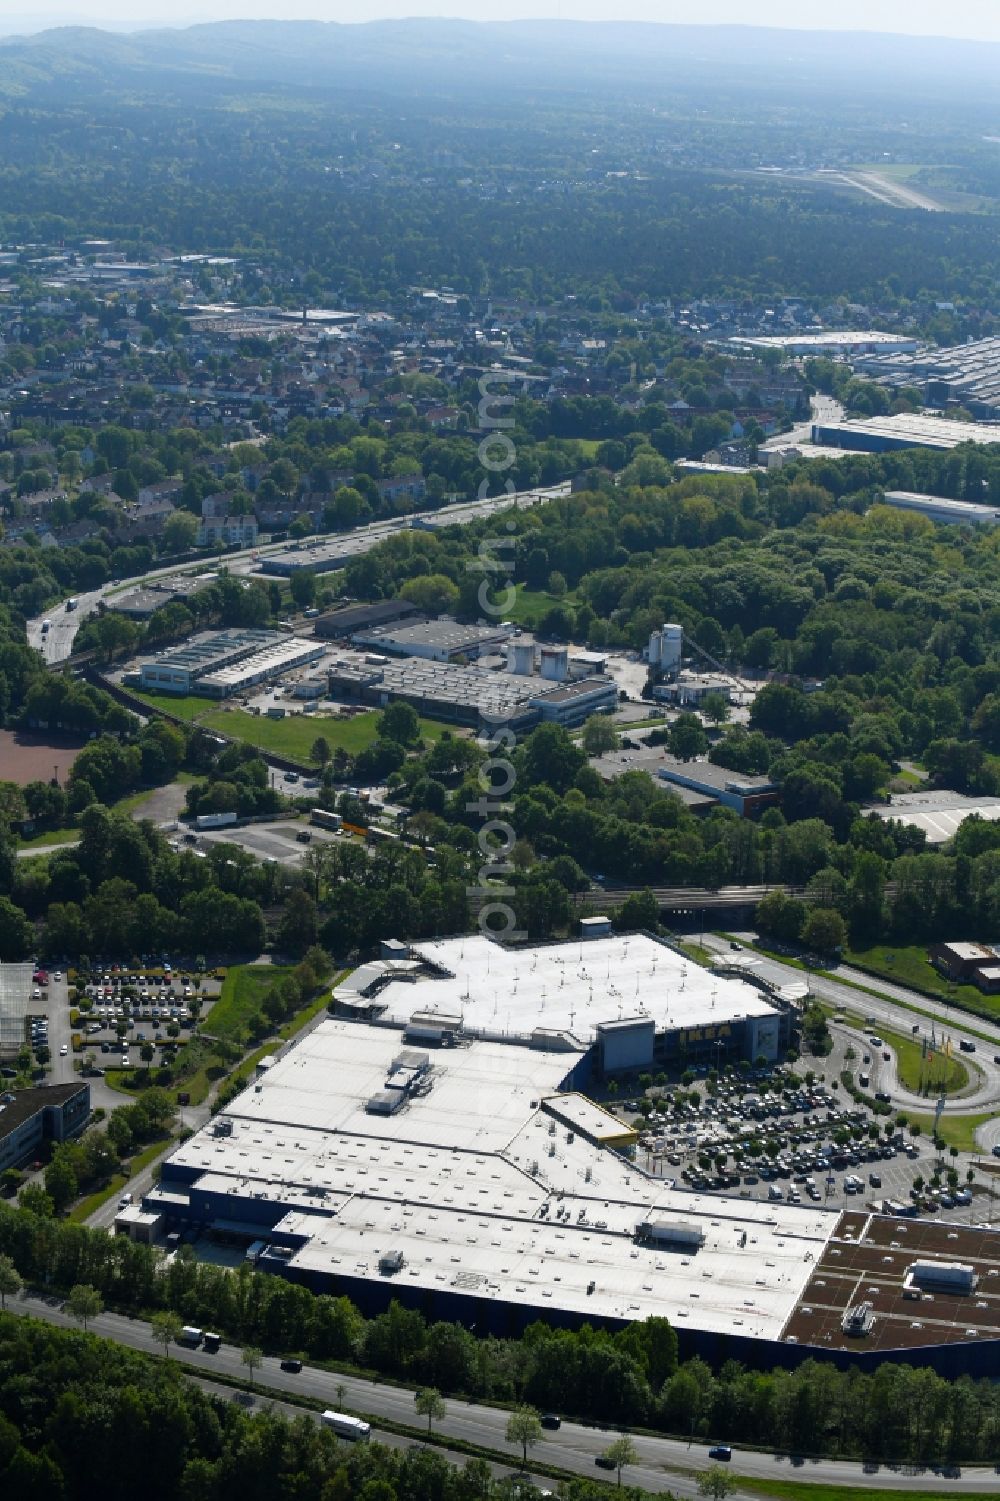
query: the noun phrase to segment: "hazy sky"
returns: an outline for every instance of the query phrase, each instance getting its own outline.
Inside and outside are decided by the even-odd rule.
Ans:
[[[938,0],[838,0],[823,7],[806,7],[801,0],[758,0],[752,5],[745,0],[34,0],[0,0],[0,33],[35,31],[52,25],[75,24],[101,25],[130,30],[148,26],[181,26],[204,20],[273,18],[360,21],[412,15],[452,16],[480,20],[506,20],[528,18],[599,19],[748,24],[828,29],[863,29],[1000,40],[1000,3],[996,0],[953,0],[945,6]]]

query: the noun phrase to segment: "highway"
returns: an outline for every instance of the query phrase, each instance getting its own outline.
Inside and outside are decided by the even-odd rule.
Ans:
[[[259,569],[260,561],[272,553],[284,551],[289,544],[282,541],[217,557],[207,555],[194,562],[163,567],[129,579],[111,581],[97,589],[77,596],[77,609],[68,612],[62,602],[27,623],[28,643],[42,654],[47,663],[54,665],[71,656],[77,631],[83,620],[112,595],[157,579],[221,566],[236,574],[248,574]],[[304,552],[310,545],[343,542],[345,555],[360,555],[395,533],[408,530],[414,522],[433,521],[442,524],[465,524],[509,508],[524,508],[568,495],[571,489],[567,481],[506,496],[458,503],[440,508],[375,522],[342,533],[319,534],[303,539],[300,545]],[[46,620],[50,629],[42,632]]]
[[[997,1495],[999,1468],[970,1467],[949,1477],[935,1470],[903,1470],[851,1461],[807,1460],[782,1454],[734,1450],[733,1473],[752,1479],[781,1479],[914,1492],[954,1489],[960,1494]],[[337,1387],[344,1387],[343,1408],[373,1419],[376,1428],[380,1418],[421,1429],[421,1422],[415,1415],[412,1390],[307,1367],[299,1374],[282,1373],[276,1357],[266,1357],[254,1380],[259,1395],[316,1397],[332,1408],[338,1405]],[[623,1472],[623,1482],[656,1492],[667,1489],[684,1498],[697,1496],[697,1474],[711,1465],[704,1443],[633,1436],[639,1460]],[[565,1422],[557,1432],[546,1431],[542,1441],[531,1453],[530,1462],[542,1462],[591,1478],[604,1478],[594,1462],[616,1435],[617,1431]],[[446,1416],[434,1428],[439,1436],[463,1440],[511,1457],[512,1467],[519,1468],[520,1451],[505,1440],[507,1411],[448,1398]],[[225,1345],[215,1355],[176,1346],[171,1356],[202,1379],[217,1374],[244,1381],[248,1377],[238,1348]],[[159,1353],[146,1322],[106,1312],[90,1322],[90,1332],[147,1353]],[[24,1292],[6,1301],[9,1313],[31,1315],[64,1327],[78,1327],[62,1306],[61,1299]]]

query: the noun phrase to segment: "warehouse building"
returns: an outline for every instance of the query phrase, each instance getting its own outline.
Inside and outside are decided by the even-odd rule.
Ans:
[[[161,1180],[115,1228],[142,1238],[150,1227],[220,1233],[263,1243],[257,1267],[321,1293],[348,1295],[368,1314],[394,1301],[489,1332],[513,1335],[540,1318],[553,1326],[588,1323],[616,1327],[653,1316],[666,1317],[678,1333],[682,1353],[769,1367],[818,1356],[865,1368],[897,1358],[978,1375],[994,1374],[1000,1339],[1000,1301],[993,1286],[1000,1257],[1000,1236],[992,1232],[774,1202],[678,1190],[630,1160],[628,1131],[573,1088],[583,1055],[534,1035],[531,1042],[462,1036],[445,1049],[407,1047],[397,1027],[329,1018],[301,1038],[163,1164]],[[850,1318],[860,1286],[869,1305],[864,1321]],[[933,1289],[932,1318],[913,1315]],[[529,965],[564,945],[523,953]]]
[[[521,733],[547,721],[570,729],[584,722],[592,713],[612,711],[618,704],[617,687],[612,679],[603,677],[584,678],[568,684],[475,667],[411,658],[395,660],[380,656],[344,652],[329,669],[329,693],[333,697],[380,707],[395,701],[409,702],[421,715],[478,729],[486,725],[504,724]]]
[[[881,354],[862,361],[859,367],[871,378],[890,386],[906,385],[921,388],[929,404],[942,407],[955,403],[969,410],[978,420],[1000,420],[1000,337],[993,336],[945,348],[924,349],[914,354],[896,353]]]
[[[741,352],[779,351],[789,355],[804,357],[848,358],[863,354],[905,354],[915,352],[919,346],[918,340],[911,336],[872,330],[822,330],[814,332],[792,333],[785,335],[737,336],[727,341],[728,348]]]
[[[142,1209],[176,1225],[212,1227],[268,1242],[259,1265],[319,1291],[346,1292],[367,1310],[399,1297],[438,1317],[459,1317],[481,1329],[514,1330],[540,1317],[551,1323],[624,1322],[661,1314],[684,1334],[732,1336],[740,1345],[777,1339],[837,1221],[820,1210],[684,1194],[641,1172],[621,1150],[622,1127],[608,1125],[603,1111],[562,1088],[580,1055],[481,1039],[409,1063],[393,1028],[329,1019],[302,1040],[164,1164],[161,1185],[146,1196]],[[403,1072],[392,1114],[369,1108]]]
[[[253,629],[235,629],[219,633],[203,633],[141,666],[138,685],[145,690],[179,695],[200,694],[210,697],[221,698],[269,680],[283,672],[322,657],[326,649],[319,643],[291,637],[279,632]]]
[[[704,797],[710,797],[737,812],[742,817],[754,817],[764,809],[777,803],[780,797],[780,785],[765,775],[739,774],[710,762],[699,760],[695,761],[674,761],[658,765],[657,773],[660,778],[673,786],[687,789]]]
[[[883,504],[893,508],[918,513],[939,524],[995,525],[1000,521],[1000,510],[990,506],[914,492],[893,490],[884,492]]]
[[[357,630],[351,635],[354,645],[395,656],[404,656],[439,662],[452,662],[460,658],[470,661],[501,650],[514,631],[509,625],[484,626],[460,623],[448,617],[440,617],[434,620],[405,621],[400,624],[392,624]]]
[[[44,1143],[65,1141],[80,1133],[86,1125],[90,1114],[90,1092],[87,1083],[47,1085],[5,1092],[0,1097],[0,1172],[11,1167],[18,1167],[35,1159]]]
[[[942,844],[953,838],[961,825],[967,818],[975,816],[987,821],[1000,821],[1000,797],[973,796],[945,790],[931,790],[911,793],[893,794],[888,804],[869,810],[884,821],[896,821],[923,831],[928,844]]]
[[[388,599],[344,606],[318,618],[314,625],[315,634],[322,639],[344,642],[348,642],[356,632],[406,621],[412,621],[424,618],[416,606],[404,599]]]
[[[360,995],[356,976],[332,998],[345,1011],[405,1028],[418,1012],[422,1023],[465,1036],[499,1037],[528,1047],[539,1043],[581,1053],[583,1076],[686,1061],[720,1063],[761,1057],[774,1062],[793,1044],[798,1013],[765,985],[721,976],[697,966],[672,947],[646,934],[633,934],[527,948],[506,947],[479,936],[412,945],[405,975],[390,961],[373,967]]]
[[[855,452],[883,453],[915,447],[923,447],[947,452],[965,443],[1000,444],[1000,424],[972,423],[926,413],[900,413],[893,415],[862,419],[815,423],[812,428],[812,443]]]

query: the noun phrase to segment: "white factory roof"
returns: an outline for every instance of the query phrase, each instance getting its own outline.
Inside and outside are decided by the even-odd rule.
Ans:
[[[923,412],[919,413],[901,413],[869,418],[814,422],[813,432],[828,437],[835,432],[843,441],[843,447],[849,448],[852,435],[857,434],[893,440],[913,445],[946,449],[968,443],[987,444],[1000,444],[1000,424],[964,421]]]
[[[956,522],[964,521],[987,524],[1000,522],[1000,512],[997,508],[972,502],[941,497],[925,493],[896,490],[887,490],[884,495],[884,502],[888,505],[903,509],[909,509],[917,511],[936,512],[943,516],[953,517]]]
[[[398,1030],[329,1019],[307,1035],[226,1108],[233,1134],[216,1137],[211,1124],[177,1150],[170,1162],[204,1170],[191,1192],[207,1189],[241,1200],[277,1200],[286,1210],[273,1235],[305,1238],[289,1262],[297,1270],[354,1278],[380,1279],[380,1257],[398,1249],[405,1261],[394,1282],[401,1288],[446,1291],[615,1319],[663,1315],[678,1325],[777,1339],[838,1219],[818,1209],[680,1192],[648,1177],[618,1154],[598,1147],[549,1113],[552,1091],[575,1058],[482,1041],[430,1053],[426,1086],[390,1118],[366,1114],[362,1100],[383,1085],[402,1044]],[[694,1224],[705,1236],[702,1248],[669,1250],[636,1244],[636,1226],[651,1219]]]
[[[255,680],[261,675],[273,675],[283,670],[324,655],[326,644],[294,637],[286,637],[267,645],[230,665],[217,669],[200,680],[200,687],[232,691],[244,683]]]
[[[918,345],[913,336],[874,330],[820,330],[813,332],[801,332],[789,331],[778,335],[738,336],[730,340],[729,344],[760,348],[830,351],[850,351],[866,348],[870,350],[883,349],[889,351],[913,351]]]
[[[480,936],[421,943],[412,950],[443,973],[414,983],[392,980],[377,996],[385,1017],[403,1025],[414,1011],[462,1016],[465,1033],[524,1040],[538,1029],[568,1033],[584,1048],[595,1040],[597,1024],[623,1017],[652,1016],[659,1031],[724,1023],[769,1014],[774,1009],[757,989],[743,981],[714,975],[648,935],[633,934],[524,949],[505,948]]]
[[[949,791],[931,791],[893,796],[890,804],[873,810],[884,820],[893,820],[924,831],[928,844],[941,844],[953,838],[964,820],[975,815],[987,821],[1000,821],[1000,797],[973,797]]]

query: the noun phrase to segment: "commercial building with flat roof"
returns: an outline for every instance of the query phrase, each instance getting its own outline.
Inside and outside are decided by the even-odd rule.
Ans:
[[[171,1223],[212,1227],[268,1240],[259,1265],[319,1291],[344,1291],[368,1310],[400,1297],[437,1316],[475,1320],[478,1328],[510,1329],[542,1317],[555,1324],[589,1319],[616,1323],[665,1315],[694,1346],[705,1333],[733,1335],[738,1344],[778,1338],[836,1221],[822,1210],[681,1193],[644,1174],[601,1137],[601,1125],[589,1103],[559,1092],[577,1057],[480,1039],[429,1057],[400,1090],[402,1103],[389,1116],[366,1108],[399,1071],[399,1033],[391,1029],[332,1019],[320,1024],[164,1164],[161,1185],[146,1196],[142,1207]],[[678,1252],[648,1233],[648,1225],[673,1222],[694,1229]]]
[[[616,685],[611,678],[586,678],[568,685],[504,672],[413,657],[393,659],[374,654],[342,652],[328,670],[330,695],[380,707],[396,700],[412,704],[421,715],[479,729],[483,725],[505,724],[517,731],[526,731],[545,720],[573,728],[592,714],[615,708],[618,700]]]
[[[479,936],[411,944],[411,962],[404,976],[391,966],[368,983],[366,996],[351,999],[349,1010],[404,1027],[416,1011],[424,1022],[441,1016],[443,1025],[469,1036],[497,1037],[527,1046],[542,1038],[547,1045],[595,1052],[587,1064],[600,1072],[612,1071],[599,1025],[627,1018],[648,1018],[653,1024],[642,1037],[633,1037],[628,1064],[616,1050],[614,1068],[672,1064],[682,1057],[717,1062],[743,1058],[776,1060],[791,1045],[796,1015],[775,994],[744,979],[724,977],[705,970],[668,945],[642,933],[522,948],[506,947]]]
[[[185,695],[193,693],[220,698],[266,681],[281,673],[324,656],[325,649],[321,643],[288,636],[280,632],[252,629],[234,629],[218,633],[205,632],[140,667],[139,684],[145,690]]]
[[[268,553],[261,561],[260,570],[263,574],[289,578],[304,569],[316,573],[330,572],[343,567],[353,558],[361,555],[371,548],[373,538],[364,530],[337,539],[309,544],[294,543],[285,548]]]
[[[988,445],[1000,444],[1000,424],[972,423],[926,413],[900,413],[893,415],[862,419],[847,419],[837,422],[823,422],[812,424],[812,439],[814,443],[854,452],[881,453],[915,447],[923,447],[946,451],[967,443]]]
[[[912,511],[940,524],[994,525],[1000,522],[1000,510],[994,507],[961,500],[956,500],[915,492],[893,490],[884,492],[883,503],[897,509]]]
[[[45,1141],[64,1142],[84,1129],[90,1114],[90,1085],[82,1083],[38,1086],[0,1094],[0,1171],[32,1161]]]
[[[657,772],[659,777],[669,783],[707,797],[711,797],[745,817],[753,816],[762,809],[777,802],[780,794],[780,785],[766,776],[735,773],[731,770],[707,761],[698,760],[686,762],[679,761],[658,765]]]
[[[919,341],[912,336],[872,330],[819,330],[821,331],[759,336],[736,336],[726,342],[729,348],[755,351],[778,350],[790,355],[844,357],[868,353],[912,353],[918,349]]]
[[[875,1363],[900,1345],[935,1364],[947,1342],[975,1374],[988,1374],[998,1351],[1000,1235],[955,1227],[907,1226],[871,1215],[682,1190],[642,1170],[629,1156],[634,1133],[581,1092],[597,1049],[611,1049],[624,1067],[636,1068],[660,1025],[733,1021],[766,1004],[748,985],[711,975],[654,939],[643,935],[508,950],[479,936],[426,945],[394,945],[336,989],[334,1000],[345,1012],[297,1038],[205,1127],[173,1152],[134,1219],[116,1227],[140,1237],[152,1226],[219,1232],[265,1243],[257,1267],[322,1293],[347,1294],[367,1313],[398,1300],[427,1314],[510,1335],[531,1322],[612,1325],[660,1315],[676,1328],[683,1352],[769,1365],[855,1348],[843,1330],[860,1289],[876,1303],[874,1317],[857,1321]],[[904,1319],[902,1302],[935,1287],[933,1318]],[[939,1329],[943,1297],[965,1299],[958,1316],[948,1303],[948,1328]]]
[[[388,624],[356,630],[351,637],[355,645],[397,656],[414,657],[432,661],[449,662],[461,657],[470,660],[500,650],[513,633],[512,627],[503,625],[484,626],[460,623],[447,617],[432,620],[406,621],[400,624]]]
[[[860,364],[866,374],[884,384],[922,387],[928,402],[935,406],[958,404],[966,408],[978,419],[993,420],[1000,418],[1000,336],[992,336],[945,348],[924,348],[913,354],[899,353],[878,354]]]
[[[870,810],[884,821],[894,820],[923,831],[929,844],[942,844],[953,838],[964,820],[974,815],[988,821],[1000,821],[1000,797],[974,797],[955,792],[930,790],[892,795],[889,804]]]

